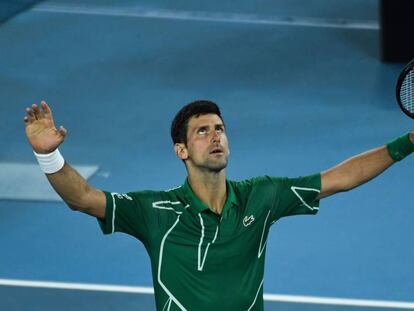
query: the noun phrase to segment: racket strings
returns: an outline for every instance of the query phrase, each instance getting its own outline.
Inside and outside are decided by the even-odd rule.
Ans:
[[[414,113],[414,97],[413,93],[414,89],[414,70],[411,70],[406,76],[403,81],[402,86],[401,84],[400,97],[401,103],[408,112],[413,113]]]

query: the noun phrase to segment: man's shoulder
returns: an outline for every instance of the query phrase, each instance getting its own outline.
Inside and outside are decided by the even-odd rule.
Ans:
[[[280,177],[272,177],[265,175],[262,176],[258,176],[238,181],[229,181],[236,195],[240,197],[247,197],[253,194],[258,194],[259,196],[261,192],[265,192],[277,188],[278,184],[284,179]]]
[[[175,187],[170,189],[164,190],[141,190],[128,192],[124,194],[111,193],[115,198],[124,199],[121,201],[130,201],[130,203],[134,205],[142,211],[151,211],[155,212],[166,211],[172,211],[180,215],[187,207],[187,202],[183,193],[182,187]],[[160,214],[164,214],[163,212]]]
[[[283,183],[283,181],[287,178],[285,177],[279,177],[273,176],[263,175],[261,176],[257,176],[242,180],[239,181],[229,180],[230,183],[234,189],[239,189],[242,191],[247,191],[253,187],[257,187],[269,185],[276,185],[279,183]]]
[[[152,200],[157,199],[162,200],[160,199],[171,200],[179,200],[183,195],[183,193],[182,186],[178,186],[176,187],[171,188],[164,190],[140,190],[129,192],[128,191],[127,195],[135,199],[142,199],[146,198]]]

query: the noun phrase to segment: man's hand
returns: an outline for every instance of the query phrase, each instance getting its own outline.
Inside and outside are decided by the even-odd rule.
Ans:
[[[60,171],[52,174],[46,174],[47,178],[55,190],[67,204],[71,209],[81,211],[99,218],[105,218],[106,200],[105,193],[90,186],[84,178],[66,162]],[[26,134],[29,142],[36,153],[44,154],[53,152],[64,140],[67,131],[61,126],[58,130],[55,126],[51,110],[44,100],[42,101],[40,107],[34,103],[30,108],[26,108],[27,115],[24,118]]]
[[[30,108],[26,108],[26,115],[24,118],[26,135],[30,144],[35,152],[38,153],[44,154],[52,152],[63,142],[67,132],[62,126],[58,129],[55,126],[51,110],[44,100],[42,101],[40,107],[34,103]]]

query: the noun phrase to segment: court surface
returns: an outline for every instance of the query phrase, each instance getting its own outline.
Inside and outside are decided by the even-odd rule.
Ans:
[[[51,105],[57,125],[63,124],[68,130],[67,140],[60,148],[68,163],[98,169],[88,180],[96,187],[111,191],[124,192],[142,189],[168,189],[183,183],[186,175],[182,163],[175,158],[169,135],[170,122],[181,105],[196,99],[212,99],[221,106],[229,138],[231,154],[227,175],[230,179],[237,180],[265,174],[292,177],[322,171],[355,154],[381,145],[413,128],[413,122],[399,111],[394,99],[395,81],[404,64],[383,64],[379,59],[378,1],[275,1],[235,2],[211,1],[200,3],[192,1],[54,1],[43,2],[0,26],[0,92],[2,99],[0,106],[0,164],[16,165],[36,164],[25,138],[23,120],[25,107],[44,99]],[[322,200],[319,215],[312,217],[288,217],[274,224],[268,239],[264,289],[267,310],[391,310],[414,309],[414,269],[412,185],[412,156],[363,187]],[[95,219],[69,210],[62,202],[51,199],[24,197],[37,186],[18,192],[12,197],[0,197],[0,310],[153,310],[151,266],[141,242],[125,235],[102,236]],[[10,182],[12,176],[2,171],[0,188],[16,190],[19,185]]]

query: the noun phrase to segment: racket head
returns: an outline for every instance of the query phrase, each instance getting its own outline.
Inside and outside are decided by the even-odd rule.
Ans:
[[[409,117],[414,119],[414,59],[407,64],[401,73],[398,79],[396,87],[396,97],[398,104],[403,112]]]

